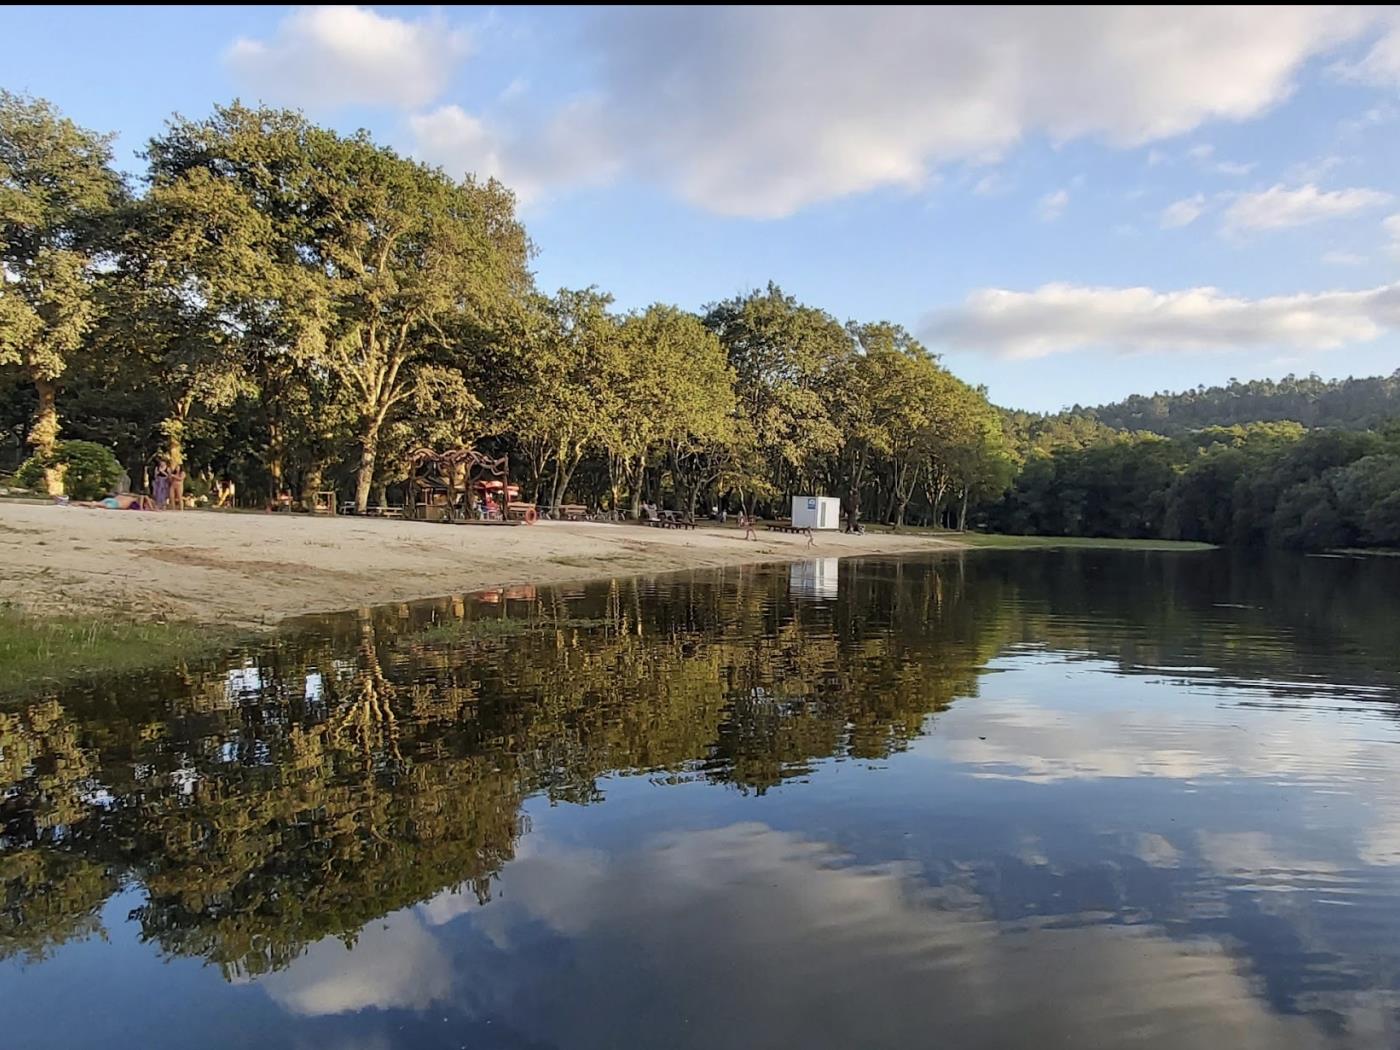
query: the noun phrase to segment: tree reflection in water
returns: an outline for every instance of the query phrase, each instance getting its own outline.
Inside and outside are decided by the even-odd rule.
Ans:
[[[880,762],[909,747],[952,702],[976,697],[989,663],[1004,654],[1045,651],[1114,662],[1125,674],[1191,673],[1250,683],[1279,700],[1328,678],[1393,691],[1397,656],[1389,640],[1395,576],[1389,569],[1298,559],[1240,565],[1227,555],[1180,556],[1074,553],[841,563],[834,595],[782,567],[729,569],[543,591],[526,590],[376,609],[322,620],[222,662],[111,682],[86,683],[0,710],[1,953],[37,960],[68,942],[98,934],[103,904],[124,885],[140,888],[130,919],[164,953],[208,960],[233,980],[277,971],[327,937],[353,944],[370,921],[448,890],[485,903],[527,831],[526,800],[587,804],[603,799],[610,778],[642,775],[658,785],[709,783],[760,796],[833,760]]]

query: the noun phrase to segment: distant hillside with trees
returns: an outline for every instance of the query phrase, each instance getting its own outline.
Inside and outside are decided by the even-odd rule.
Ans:
[[[1076,406],[1059,416],[1087,417],[1117,430],[1148,431],[1173,437],[1206,427],[1292,420],[1309,428],[1326,427],[1353,430],[1370,429],[1400,414],[1400,368],[1388,376],[1324,380],[1315,375],[1300,377],[1289,375],[1277,380],[1232,381],[1224,386],[1201,387],[1176,393],[1137,394],[1118,402],[1090,407]]]

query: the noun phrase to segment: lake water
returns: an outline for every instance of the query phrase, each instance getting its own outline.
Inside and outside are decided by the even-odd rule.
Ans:
[[[86,684],[0,704],[0,1047],[10,1048],[380,1048],[1119,1047],[1206,1048],[1397,1047],[1400,1029],[1400,559],[1255,558],[1209,553],[980,551],[934,559],[823,561],[480,595],[330,617],[268,647],[160,675]]]

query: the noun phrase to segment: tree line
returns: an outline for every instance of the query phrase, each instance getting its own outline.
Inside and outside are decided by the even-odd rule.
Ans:
[[[227,478],[249,504],[333,488],[352,493],[360,510],[406,481],[412,449],[474,446],[509,459],[529,498],[550,507],[572,498],[615,512],[636,511],[645,499],[690,513],[718,501],[778,513],[793,493],[836,493],[852,512],[886,521],[965,522],[970,508],[1002,491],[1016,467],[1000,416],[982,392],[955,378],[908,332],[889,322],[844,322],[769,285],[693,312],[663,303],[621,314],[597,287],[541,293],[529,268],[534,250],[509,190],[496,180],[457,179],[375,143],[365,132],[342,136],[290,111],[229,104],[202,121],[176,117],[147,146],[139,185],[115,171],[110,138],[79,127],[44,101],[0,92],[0,412],[6,457],[22,479],[56,493],[67,479],[104,489],[121,469],[141,489],[158,458],[187,471],[192,495]]]
[[[1207,426],[1227,426],[1254,422],[1291,421],[1310,427],[1361,429],[1376,428],[1400,413],[1400,369],[1387,376],[1325,380],[1315,375],[1300,377],[1290,374],[1278,380],[1231,381],[1223,386],[1201,387],[1176,393],[1135,394],[1119,402],[1086,408],[1075,405],[1065,416],[1085,416],[1114,429],[1153,432],[1175,437]]]
[[[985,508],[984,521],[991,526],[1016,533],[1182,539],[1234,545],[1266,545],[1308,550],[1353,547],[1400,547],[1400,419],[1375,430],[1306,429],[1294,421],[1206,427],[1172,439],[1149,433],[1104,432],[1095,420],[1080,420],[1076,430],[1061,420],[1039,433],[1064,437],[1064,445],[1031,448],[1021,471],[1004,497]]]
[[[644,500],[692,515],[717,504],[780,516],[794,493],[839,495],[847,515],[895,525],[981,526],[1019,532],[1177,538],[1301,547],[1397,545],[1395,409],[1400,375],[1326,383],[1315,377],[1241,383],[1046,415],[998,409],[896,323],[843,321],[770,285],[691,311],[661,303],[622,313],[598,287],[540,292],[530,268],[535,251],[508,188],[495,180],[457,179],[378,145],[365,132],[342,136],[290,111],[231,104],[198,121],[176,116],[146,147],[139,181],[114,169],[110,138],[78,127],[45,101],[0,92],[0,468],[15,468],[18,482],[52,492],[105,494],[123,471],[139,490],[160,458],[187,471],[186,492],[198,496],[216,480],[233,482],[244,503],[257,506],[287,494],[308,504],[324,488],[352,494],[359,509],[402,499],[413,449],[471,447],[508,461],[528,500],[553,508],[571,500],[634,517]]]

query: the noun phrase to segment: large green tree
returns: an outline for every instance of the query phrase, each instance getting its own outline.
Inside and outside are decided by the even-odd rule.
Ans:
[[[319,303],[325,335],[318,362],[346,384],[357,410],[360,453],[355,486],[356,505],[364,510],[374,481],[381,431],[419,385],[418,368],[431,364],[451,366],[497,318],[513,311],[532,286],[527,266],[532,247],[515,216],[513,197],[499,182],[454,181],[440,171],[405,159],[359,135],[345,139],[320,129],[312,137],[313,178],[309,201],[310,235],[302,247],[303,257],[324,278]]]
[[[47,102],[0,91],[0,316],[0,366],[18,367],[35,389],[38,407],[27,440],[37,454],[51,455],[60,429],[56,401],[59,380],[80,351],[98,313],[95,262],[102,249],[107,218],[125,194],[122,179],[111,167],[110,137],[82,129]]]
[[[604,432],[615,496],[624,478],[632,491],[632,510],[635,517],[641,498],[641,474],[648,462],[664,457],[672,473],[678,507],[693,516],[698,495],[720,475],[725,458],[720,451],[734,436],[734,377],[717,337],[695,316],[672,306],[658,304],[628,318],[623,325],[623,363],[618,380],[619,405]]]
[[[850,338],[844,327],[826,311],[801,304],[772,282],[765,288],[709,306],[704,321],[718,336],[736,376],[736,391],[742,425],[752,430],[754,443],[768,462],[773,481],[788,492],[813,475],[822,459],[837,450],[841,436],[832,415],[840,371],[850,352]]]
[[[621,322],[609,310],[613,297],[595,288],[577,290],[562,289],[553,297],[537,296],[534,302],[534,321],[526,348],[525,366],[519,374],[510,412],[511,427],[524,448],[537,501],[559,507],[578,466],[589,452],[603,447],[604,437],[619,413],[623,364]]]
[[[268,471],[273,487],[281,489],[292,423],[284,406],[295,403],[292,388],[310,383],[325,391],[353,417],[355,502],[363,510],[375,483],[384,431],[407,416],[423,417],[423,398],[451,387],[455,404],[477,403],[465,385],[468,358],[530,287],[528,239],[514,215],[513,196],[497,182],[454,181],[439,170],[403,158],[362,134],[346,137],[311,125],[299,114],[233,105],[200,122],[178,121],[151,145],[152,187],[130,252],[136,284],[130,317],[157,325],[141,345],[158,347],[159,373],[173,384],[171,435],[181,432],[185,406],[221,407],[243,391],[260,397],[265,409]],[[308,462],[306,476],[320,475],[319,467]]]

